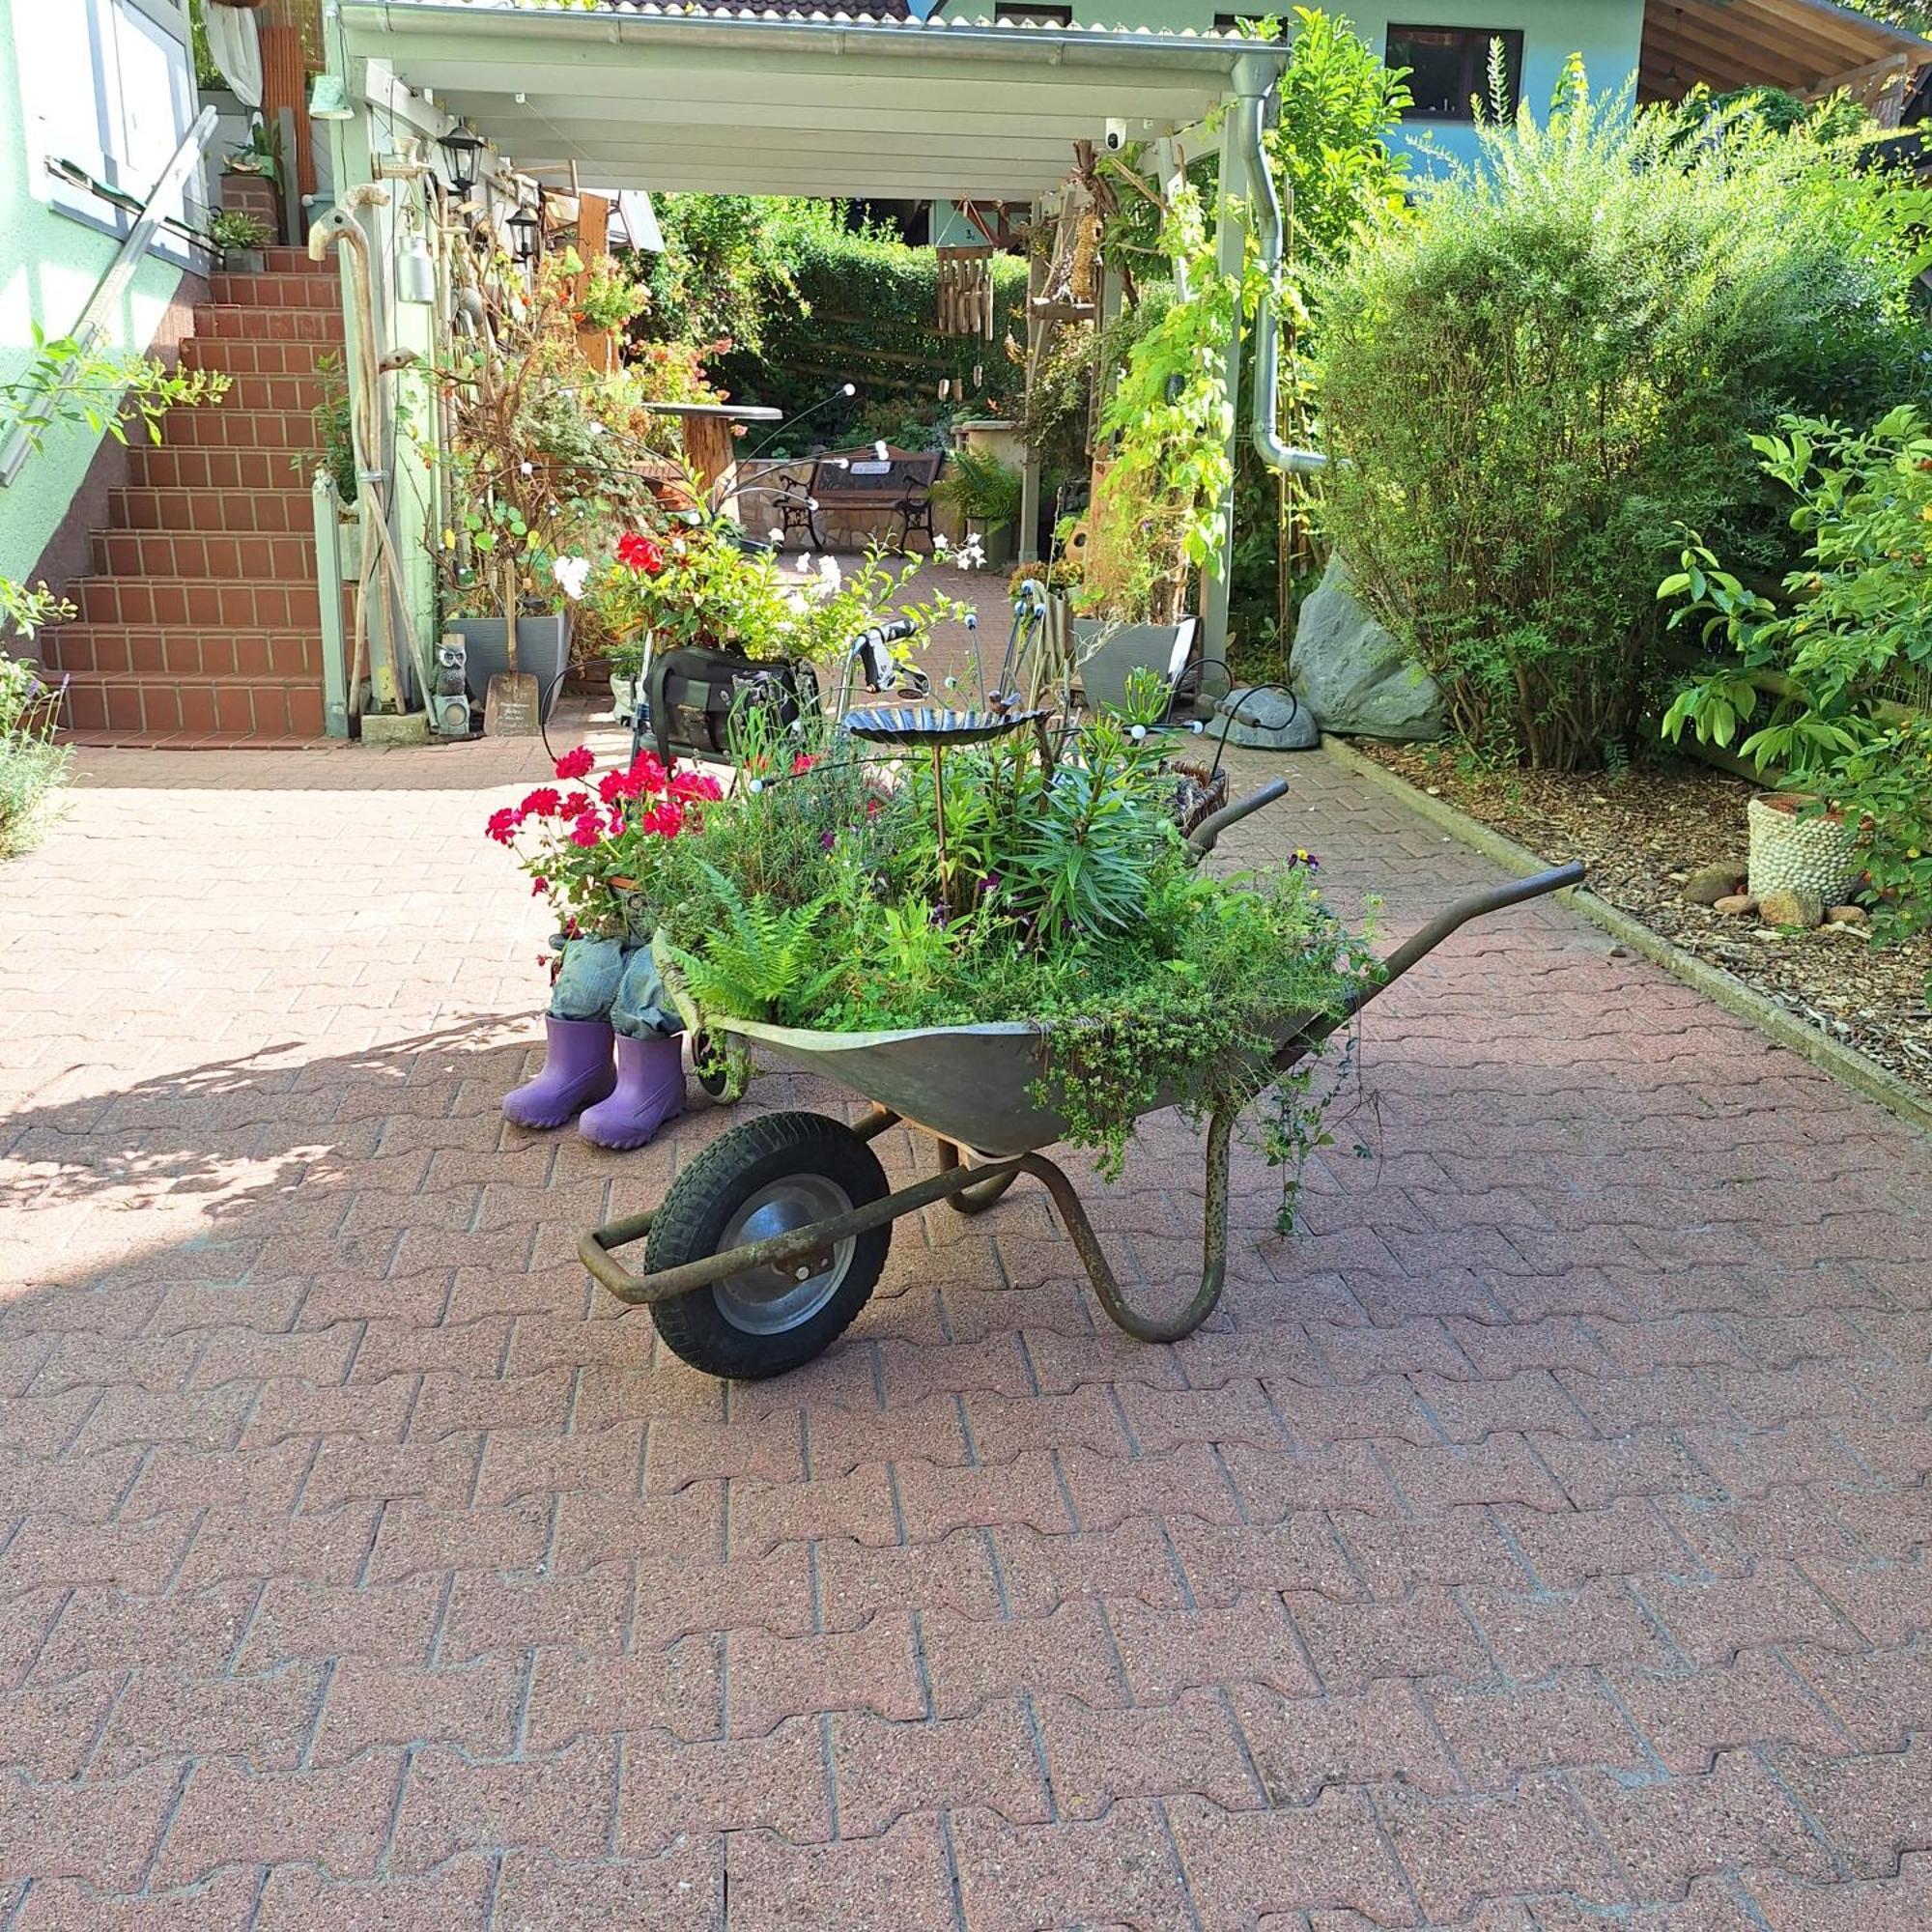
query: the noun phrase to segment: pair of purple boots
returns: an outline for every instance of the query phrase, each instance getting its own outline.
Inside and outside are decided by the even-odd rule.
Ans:
[[[535,1129],[555,1128],[577,1116],[579,1136],[597,1146],[621,1151],[646,1146],[662,1124],[682,1113],[686,1101],[680,1035],[635,1037],[615,1033],[609,1020],[577,1021],[548,1016],[546,1064],[535,1078],[504,1096],[501,1111],[512,1123]]]

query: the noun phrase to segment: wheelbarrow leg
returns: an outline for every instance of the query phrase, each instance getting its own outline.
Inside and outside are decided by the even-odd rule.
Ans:
[[[999,1201],[1021,1171],[1015,1167],[996,1175],[988,1180],[968,1186],[947,1197],[950,1205],[962,1215],[970,1216],[984,1212]],[[941,1172],[953,1170],[963,1165],[961,1151],[955,1143],[941,1138],[938,1143]]]
[[[1055,1163],[1037,1153],[1022,1156],[1015,1170],[1033,1175],[1046,1186],[1108,1317],[1124,1332],[1145,1342],[1173,1342],[1196,1330],[1217,1307],[1225,1284],[1230,1145],[1234,1117],[1230,1110],[1217,1110],[1211,1115],[1208,1134],[1203,1272],[1199,1288],[1187,1306],[1172,1318],[1144,1318],[1127,1304],[1071,1181]]]

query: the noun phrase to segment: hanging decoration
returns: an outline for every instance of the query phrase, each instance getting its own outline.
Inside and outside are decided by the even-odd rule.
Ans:
[[[991,341],[994,333],[994,294],[991,262],[994,251],[990,246],[936,246],[938,292],[937,332],[948,337],[978,335]]]

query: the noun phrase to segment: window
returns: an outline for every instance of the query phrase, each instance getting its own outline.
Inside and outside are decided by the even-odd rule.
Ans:
[[[1217,31],[1225,33],[1235,32],[1242,28],[1259,29],[1271,20],[1279,22],[1280,14],[1271,15],[1264,13],[1217,13],[1214,17],[1214,26]]]
[[[1490,106],[1489,61],[1492,42],[1502,43],[1505,78],[1503,112],[1513,114],[1520,90],[1524,38],[1521,30],[1389,25],[1386,37],[1386,59],[1389,67],[1410,69],[1407,84],[1414,100],[1413,113],[1420,118],[1465,122],[1473,120],[1472,99],[1479,99]]]
[[[1070,27],[1072,23],[1072,7],[1068,5],[1033,4],[1028,0],[1028,4],[997,5],[995,12],[995,25],[1037,25],[1048,27]]]
[[[28,193],[95,226],[126,234],[134,218],[91,192],[47,173],[46,161],[65,160],[98,181],[141,199],[146,196],[194,119],[195,100],[185,11],[171,0],[65,0],[57,8],[14,0],[13,11],[28,164]],[[180,253],[180,242],[166,243],[165,233],[156,247],[170,256]]]

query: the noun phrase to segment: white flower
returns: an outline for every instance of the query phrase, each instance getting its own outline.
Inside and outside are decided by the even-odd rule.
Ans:
[[[813,566],[812,553],[809,550],[803,550],[796,558],[794,567],[800,575],[810,575]]]
[[[934,533],[933,540],[933,546],[936,554],[943,555],[950,547],[950,540],[944,532]]]
[[[872,446],[873,455],[875,460],[881,462],[886,462],[890,460],[889,447],[885,440],[879,439]]]
[[[575,602],[582,597],[591,566],[589,558],[574,555],[565,555],[555,558],[552,565],[553,576],[567,597]]]
[[[787,608],[799,616],[805,614],[809,608],[808,599],[803,590],[792,592],[786,599]]]
[[[835,556],[827,553],[818,559],[818,576],[828,589],[836,591],[842,582],[842,573]]]

